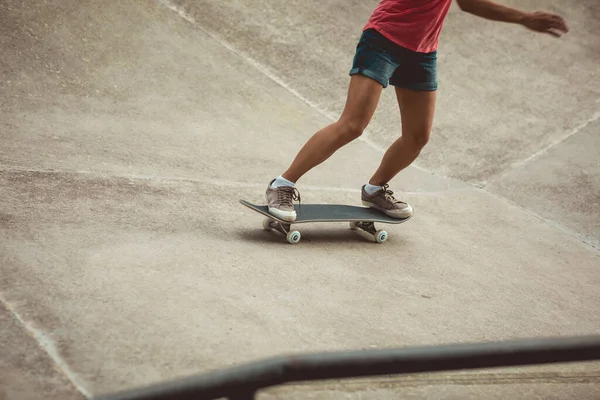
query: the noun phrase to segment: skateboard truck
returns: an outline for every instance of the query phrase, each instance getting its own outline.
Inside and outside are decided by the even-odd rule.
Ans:
[[[299,242],[301,238],[300,232],[296,230],[291,230],[291,224],[279,222],[270,218],[265,218],[263,221],[263,228],[269,231],[274,229],[280,232],[286,236],[288,243],[295,244]]]
[[[349,224],[351,229],[356,231],[360,234],[368,239],[373,239],[378,243],[382,243],[386,241],[388,237],[388,233],[384,230],[377,230],[373,222],[369,222],[351,221]]]

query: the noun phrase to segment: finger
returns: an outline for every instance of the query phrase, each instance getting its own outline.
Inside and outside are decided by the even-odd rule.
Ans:
[[[564,24],[560,22],[553,22],[550,27],[564,32],[568,32],[568,29],[565,24]]]

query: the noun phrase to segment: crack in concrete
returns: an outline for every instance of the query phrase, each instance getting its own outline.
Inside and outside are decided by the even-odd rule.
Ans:
[[[155,0],[160,4],[175,12],[182,18],[194,25],[203,32],[229,51],[237,56],[246,62],[273,81],[290,92],[300,100],[330,120],[335,121],[336,119],[333,114],[323,109],[291,87],[287,83],[268,67],[260,63],[245,53],[237,49],[225,40],[214,33],[209,31],[200,25],[196,23],[195,19],[182,8],[174,4],[168,0]],[[377,151],[382,153],[386,150],[367,137],[367,132],[357,139],[363,142]]]
[[[0,165],[0,172],[17,172],[47,174],[61,174],[86,175],[96,178],[114,178],[145,181],[152,181],[156,183],[167,182],[184,182],[202,185],[210,185],[218,187],[254,189],[264,189],[266,185],[256,183],[211,179],[191,178],[145,175],[135,174],[119,174],[101,173],[85,170],[61,170],[51,169],[45,170],[11,166],[4,165]],[[596,250],[600,251],[600,247],[588,240],[588,238],[576,232],[571,231],[564,226],[554,221],[545,218],[525,208],[511,200],[485,189],[470,186],[463,188],[458,188],[446,189],[439,191],[403,191],[403,193],[411,195],[430,196],[435,196],[450,193],[476,191],[479,190],[498,199],[503,200],[520,211],[530,216],[534,217],[567,235],[581,241]],[[356,188],[332,187],[308,185],[303,185],[303,190],[351,193],[360,193],[360,189]]]
[[[42,349],[51,359],[58,368],[58,369],[83,396],[89,399],[91,398],[91,394],[86,388],[84,382],[71,369],[68,364],[60,355],[52,339],[45,334],[44,333],[25,321],[21,316],[4,298],[0,296],[0,301],[6,309],[24,328],[36,341]]]
[[[482,188],[482,191],[498,199],[504,200],[504,201],[528,215],[538,219],[543,222],[547,224],[557,230],[571,237],[581,241],[586,245],[589,246],[595,250],[600,250],[600,246],[595,243],[593,243],[585,236],[573,231],[569,229],[565,226],[557,222],[548,219],[524,207],[512,200],[498,194]]]
[[[46,174],[59,174],[86,175],[95,178],[113,178],[144,181],[150,181],[155,183],[168,182],[184,182],[202,185],[210,185],[220,187],[244,188],[253,189],[265,189],[267,184],[257,183],[253,183],[246,181],[236,181],[205,178],[189,178],[173,176],[165,176],[134,174],[120,174],[96,172],[88,170],[48,169],[38,169],[5,165],[0,165],[0,173],[5,172],[16,172]],[[303,190],[351,193],[360,193],[360,188],[334,187],[328,186],[302,185]],[[469,186],[464,188],[453,188],[441,190],[421,191],[402,191],[406,194],[417,195],[436,195],[453,192],[473,191],[477,189]]]
[[[524,159],[513,163],[510,168],[499,174],[487,180],[480,188],[484,188],[490,184],[499,181],[509,174],[532,162],[541,156],[548,153],[548,151],[572,137],[591,124],[599,120],[600,120],[600,111],[597,111],[589,118],[581,122],[561,137]],[[599,98],[596,102],[600,102]]]

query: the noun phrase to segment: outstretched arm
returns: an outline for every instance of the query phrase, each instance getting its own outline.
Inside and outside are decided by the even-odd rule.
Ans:
[[[558,15],[545,12],[536,12],[530,13],[517,9],[512,8],[487,0],[456,0],[459,7],[464,11],[483,18],[491,20],[519,24],[534,31],[551,34],[556,37],[560,37],[564,33],[568,32],[569,29],[564,19]]]

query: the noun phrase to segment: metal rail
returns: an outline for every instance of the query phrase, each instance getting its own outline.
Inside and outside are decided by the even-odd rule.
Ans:
[[[126,391],[98,398],[103,400],[171,400],[212,399],[253,400],[258,390],[277,385],[293,382],[363,377],[370,376],[444,371],[583,361],[600,360],[600,336],[581,336],[575,337],[516,340],[512,341],[445,345],[436,346],[322,353],[275,357],[187,378]]]

